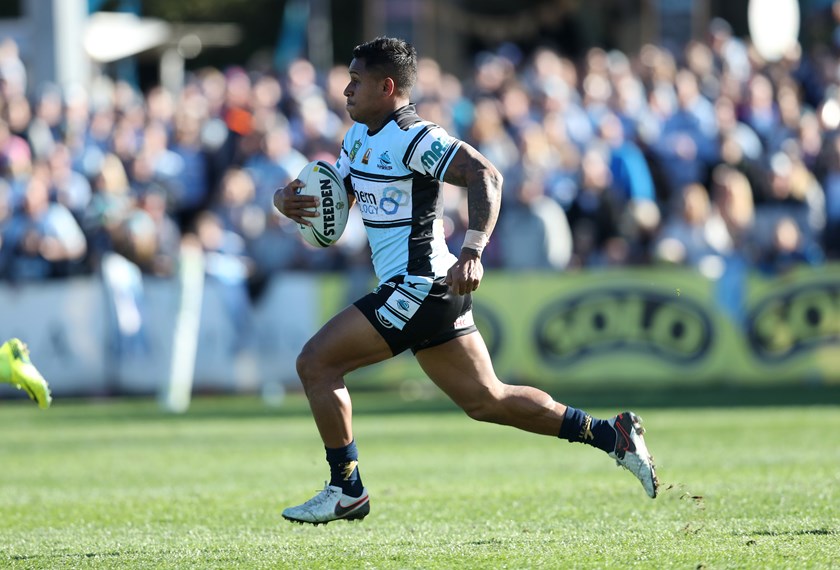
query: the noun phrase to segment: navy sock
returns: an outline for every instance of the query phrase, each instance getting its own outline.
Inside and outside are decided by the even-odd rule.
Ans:
[[[608,453],[614,451],[616,442],[616,432],[607,420],[597,419],[579,409],[567,406],[565,417],[558,436],[571,442],[578,442],[587,444],[603,450]]]
[[[363,489],[362,483],[358,468],[358,452],[354,440],[349,445],[339,448],[325,448],[326,452],[326,458],[329,464],[331,476],[330,485],[342,488],[344,494],[355,497],[361,496]]]

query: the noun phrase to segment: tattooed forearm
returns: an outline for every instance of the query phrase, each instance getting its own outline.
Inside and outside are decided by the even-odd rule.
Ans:
[[[469,229],[485,232],[489,236],[495,226],[498,216],[501,203],[502,185],[502,174],[481,154],[467,143],[463,143],[447,169],[444,179],[447,183],[467,188],[469,221]]]

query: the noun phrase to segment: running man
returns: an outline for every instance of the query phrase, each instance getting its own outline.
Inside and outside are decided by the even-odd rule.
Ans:
[[[283,517],[294,522],[320,524],[339,519],[363,519],[370,511],[370,497],[362,482],[353,431],[351,400],[343,378],[347,373],[411,349],[427,376],[472,418],[598,447],[637,477],[650,497],[656,497],[658,482],[638,416],[627,411],[605,421],[553,400],[547,393],[533,387],[508,385],[497,379],[486,345],[473,322],[470,294],[479,288],[483,274],[481,256],[498,218],[503,182],[499,171],[473,147],[450,136],[444,129],[419,117],[409,99],[416,78],[417,56],[414,48],[401,39],[381,37],[354,48],[345,94],[347,110],[354,123],[345,136],[337,166],[364,220],[379,286],[331,319],[305,345],[297,360],[297,369],[325,448],[331,480],[314,498],[283,511]],[[442,181],[467,189],[469,228],[457,258],[447,249],[442,222]],[[298,224],[309,224],[317,198],[294,194],[302,182],[295,180],[274,194],[276,209]]]

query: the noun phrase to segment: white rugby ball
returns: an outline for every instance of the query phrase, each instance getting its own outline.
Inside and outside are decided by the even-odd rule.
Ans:
[[[317,160],[309,163],[299,174],[298,178],[305,186],[297,189],[296,194],[320,197],[320,202],[316,209],[318,216],[306,218],[313,226],[299,224],[298,229],[304,240],[312,246],[324,248],[334,244],[341,236],[347,224],[349,209],[349,202],[345,187],[339,173],[333,165],[323,160]]]

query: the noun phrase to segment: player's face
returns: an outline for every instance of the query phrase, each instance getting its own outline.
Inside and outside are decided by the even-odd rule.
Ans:
[[[350,80],[343,93],[346,98],[346,108],[351,118],[356,122],[369,125],[381,119],[386,101],[383,80],[375,75],[368,72],[363,59],[353,59],[349,67]]]

